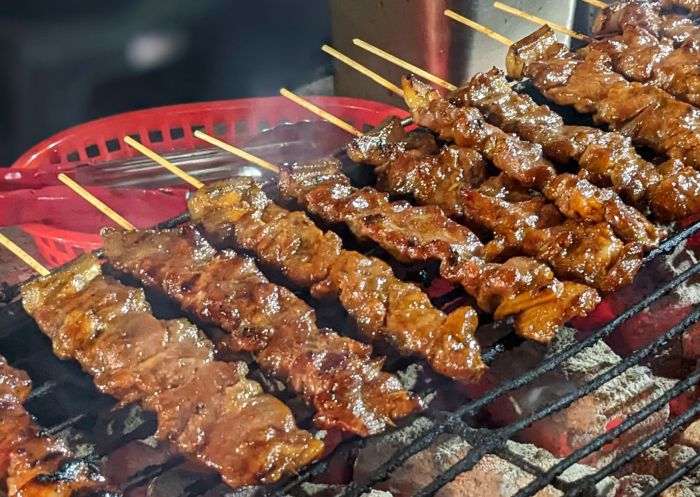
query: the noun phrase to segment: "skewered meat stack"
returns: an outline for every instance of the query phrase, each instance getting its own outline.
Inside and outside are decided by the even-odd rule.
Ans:
[[[559,210],[540,196],[534,196],[525,188],[503,174],[483,180],[484,160],[472,149],[452,145],[433,155],[421,153],[416,147],[415,139],[406,133],[397,120],[390,120],[379,129],[353,141],[348,148],[349,155],[353,160],[373,165],[380,178],[379,187],[396,195],[412,195],[419,203],[438,205],[453,217],[482,225],[494,233],[495,238],[486,245],[487,260],[499,255],[524,254],[538,259],[550,265],[558,277],[578,281],[605,291],[611,291],[632,281],[642,261],[642,250],[638,243],[625,243],[618,239],[606,223],[590,223],[578,220],[563,221]]]
[[[4,358],[0,356],[0,448],[0,489],[4,490],[9,497],[18,496],[32,497],[37,496],[69,497],[74,495],[100,497],[118,497],[121,492],[107,484],[105,479],[93,465],[82,460],[73,458],[71,452],[61,440],[41,434],[32,417],[22,405],[31,391],[31,381],[25,372],[10,367]]]
[[[282,380],[315,410],[315,422],[320,428],[341,430],[364,436],[381,432],[394,421],[420,408],[420,401],[404,390],[397,376],[380,371],[384,359],[371,357],[372,347],[317,327],[314,310],[288,289],[269,282],[258,269],[253,260],[228,250],[217,253],[194,227],[186,225],[174,229],[137,231],[104,230],[105,254],[114,266],[136,277],[146,285],[158,288],[172,298],[185,310],[201,320],[219,326],[225,333],[221,343],[234,351],[251,351],[264,372]]]
[[[511,314],[516,315],[515,328],[521,336],[547,343],[560,326],[575,316],[586,315],[599,301],[596,291],[584,285],[557,281],[547,266],[525,257],[511,258],[503,264],[491,263],[484,260],[484,245],[469,229],[451,220],[437,206],[413,207],[407,202],[389,202],[388,195],[370,187],[359,189],[352,186],[339,161],[332,158],[300,165],[294,165],[280,172],[280,191],[283,196],[294,199],[311,213],[330,223],[346,223],[357,237],[373,240],[400,261],[425,261],[433,259],[440,261],[440,274],[444,279],[463,286],[467,292],[475,297],[480,307],[500,319]],[[475,167],[472,172],[476,176],[482,176],[484,171]],[[376,142],[378,137],[359,138]]]
[[[156,320],[142,290],[129,287],[102,275],[99,261],[93,255],[84,255],[65,268],[25,284],[22,288],[22,300],[25,308],[52,342],[54,352],[59,358],[77,360],[102,392],[112,395],[123,404],[140,401],[144,408],[154,411],[158,419],[158,436],[171,442],[184,454],[221,474],[225,482],[235,487],[276,481],[286,472],[294,472],[322,454],[323,443],[297,427],[291,412],[281,401],[264,393],[258,383],[246,379],[247,367],[244,362],[223,362],[214,359],[214,346],[197,328],[185,320]]]
[[[218,246],[234,245],[236,249],[252,251],[263,265],[281,272],[291,285],[310,289],[312,296],[319,299],[338,298],[344,309],[352,316],[361,332],[370,339],[388,342],[402,354],[422,357],[438,372],[455,380],[470,382],[479,378],[486,367],[481,358],[478,343],[473,335],[477,325],[476,311],[466,305],[447,314],[433,307],[427,296],[416,285],[396,279],[389,265],[379,259],[343,249],[341,240],[335,233],[321,231],[304,212],[291,212],[272,202],[257,182],[247,178],[238,178],[233,180],[214,183],[198,190],[187,203],[192,220],[200,225],[205,235]]]
[[[489,122],[532,142],[542,146],[544,154],[555,163],[565,166],[571,161],[578,163],[580,170],[579,175],[601,187],[610,186],[628,202],[643,209],[648,207],[653,216],[662,221],[679,220],[700,211],[700,172],[675,160],[669,160],[658,166],[647,161],[639,155],[627,137],[617,132],[605,132],[594,127],[565,125],[561,117],[546,106],[536,104],[529,95],[518,93],[513,90],[499,70],[493,69],[487,73],[474,76],[466,87],[455,93],[481,111]]]
[[[600,52],[590,51],[583,57],[570,51],[567,47],[557,41],[550,27],[544,26],[535,32],[512,45],[509,50],[506,63],[508,75],[515,79],[529,77],[534,86],[555,103],[574,106],[577,111],[583,113],[593,113],[595,122],[608,124],[609,128],[629,137],[638,146],[647,147],[671,159],[676,159],[686,166],[700,169],[700,109],[674,98],[663,90],[653,85],[627,81],[623,76],[613,71],[608,56]]]
[[[614,2],[599,12],[594,22],[592,29],[593,34],[597,36],[608,36],[622,33],[626,27],[641,27],[661,39],[666,38],[671,40],[674,46],[678,46],[689,40],[700,38],[700,29],[687,14],[677,12],[678,8],[685,10],[694,15],[700,14],[700,6],[696,0],[677,0],[673,1],[663,0],[620,0]]]
[[[437,133],[441,138],[454,141],[456,145],[475,149],[512,179],[527,187],[541,191],[544,197],[554,203],[564,216],[570,219],[607,223],[622,241],[639,243],[644,250],[657,247],[663,233],[656,228],[637,210],[627,205],[611,190],[597,187],[586,180],[571,174],[558,174],[553,164],[543,157],[541,147],[523,140],[488,123],[477,109],[468,105],[462,105],[448,97],[442,97],[430,87],[412,78],[405,78],[403,86],[405,98],[415,122]]]

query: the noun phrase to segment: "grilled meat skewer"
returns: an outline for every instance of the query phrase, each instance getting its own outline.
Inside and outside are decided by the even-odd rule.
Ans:
[[[658,87],[635,82],[630,83],[621,75],[611,70],[609,56],[591,50],[584,59],[569,51],[567,47],[557,41],[553,31],[546,25],[535,32],[512,45],[509,49],[506,64],[509,76],[518,79],[529,77],[535,87],[551,100],[561,105],[572,105],[580,113],[594,113],[594,119],[631,138],[636,145],[648,147],[671,158],[681,160],[685,165],[700,169],[700,109],[676,99]]]
[[[117,497],[122,494],[119,490],[108,485],[107,481],[92,464],[74,458],[70,450],[61,440],[43,435],[31,416],[22,405],[31,391],[31,381],[27,374],[11,367],[4,358],[0,356],[0,446],[0,489],[5,491],[8,497],[22,496],[27,497],[39,496],[50,497]]]
[[[246,379],[247,367],[244,362],[225,362],[214,360],[214,346],[197,328],[185,320],[157,320],[152,314],[142,289],[131,288],[102,275],[99,261],[93,255],[83,255],[68,267],[25,284],[22,288],[22,301],[25,308],[52,342],[54,351],[60,358],[77,360],[102,392],[112,395],[124,403],[140,401],[144,407],[157,413],[159,438],[168,440],[194,460],[219,472],[226,483],[234,487],[272,482],[289,472],[294,472],[320,456],[323,450],[323,443],[297,427],[291,412],[281,401],[263,392],[259,383]]]
[[[426,295],[415,285],[397,279],[388,264],[376,258],[343,249],[341,239],[334,233],[321,231],[304,212],[291,212],[273,203],[258,184],[249,178],[238,178],[208,185],[198,190],[187,202],[192,220],[200,224],[206,236],[219,246],[234,245],[236,249],[252,251],[264,265],[280,271],[292,285],[309,288],[315,298],[337,298],[356,322],[360,331],[370,339],[379,339],[388,342],[403,354],[423,357],[438,372],[455,380],[467,382],[476,381],[486,369],[481,357],[478,343],[473,335],[477,325],[476,311],[466,305],[447,315],[434,307]]]
[[[546,156],[555,162],[562,164],[574,161],[581,167],[579,175],[599,186],[610,186],[633,205],[643,205],[647,202],[652,213],[661,220],[666,221],[682,219],[700,211],[700,172],[673,159],[659,166],[646,161],[636,152],[628,137],[616,132],[605,132],[593,127],[565,125],[561,117],[546,106],[536,104],[530,96],[513,91],[500,70],[493,69],[487,73],[478,74],[472,78],[466,87],[457,91],[453,98],[465,101],[479,109],[489,122],[507,131],[516,133],[523,139],[541,145]]]
[[[676,6],[689,11],[694,14],[700,14],[700,4],[695,0],[619,0],[603,8],[597,15],[592,27],[592,33],[597,36],[607,36],[620,34],[628,27],[637,27],[642,28],[660,38],[668,38],[677,46],[694,39],[700,39],[700,27],[695,24],[692,18],[687,15],[673,12],[673,7]]]
[[[475,297],[480,307],[500,319],[511,314],[515,315],[515,329],[521,336],[546,343],[554,336],[559,327],[575,316],[584,316],[600,301],[596,291],[585,285],[557,281],[548,266],[525,257],[514,257],[503,264],[489,263],[484,260],[484,245],[469,229],[449,219],[438,206],[415,207],[406,202],[389,202],[388,195],[370,187],[359,189],[351,186],[350,180],[343,172],[341,163],[334,159],[325,159],[283,169],[280,173],[280,191],[283,196],[294,199],[308,211],[327,222],[347,224],[359,239],[372,239],[397,259],[403,261],[440,260],[440,275],[446,280],[463,286],[468,293]]]
[[[656,37],[652,33],[640,26],[624,26],[622,34],[601,40],[595,40],[578,52],[584,56],[591,51],[598,51],[610,57],[611,67],[630,81],[644,82],[657,86],[677,98],[697,107],[700,103],[700,39],[689,39],[675,49],[673,39]]]
[[[338,429],[364,436],[380,433],[395,421],[417,410],[421,403],[405,390],[396,376],[381,371],[383,359],[372,359],[370,346],[316,327],[314,310],[286,288],[270,283],[257,268],[253,260],[226,249],[219,253],[190,225],[168,230],[131,231],[104,229],[105,255],[115,267],[134,276],[147,285],[162,289],[182,307],[204,321],[218,326],[226,332],[223,344],[231,349],[253,351],[263,371],[279,378],[316,410],[315,421],[323,429]]]
[[[588,181],[571,174],[558,174],[552,163],[545,159],[540,146],[520,139],[488,123],[477,109],[447,97],[443,98],[431,87],[413,78],[403,78],[404,97],[415,122],[437,133],[441,138],[454,141],[457,145],[475,149],[502,171],[525,186],[538,189],[548,199],[554,203],[567,218],[608,223],[618,237],[627,242],[637,242],[646,250],[657,247],[663,233],[656,228],[637,210],[627,205],[610,189],[600,189]]]
[[[559,211],[541,197],[532,196],[525,188],[503,174],[484,181],[484,163],[479,154],[470,149],[452,146],[446,147],[436,154],[434,141],[431,135],[407,134],[398,119],[389,119],[378,128],[350,142],[347,148],[349,157],[354,161],[373,165],[379,177],[378,188],[396,195],[412,195],[419,203],[437,205],[452,217],[477,223],[494,232],[496,238],[485,246],[485,254],[487,261],[499,254],[525,254],[549,264],[559,278],[581,282],[605,291],[611,291],[631,282],[642,262],[642,249],[637,243],[622,243],[605,223],[589,223],[582,221],[568,220],[563,223]]]

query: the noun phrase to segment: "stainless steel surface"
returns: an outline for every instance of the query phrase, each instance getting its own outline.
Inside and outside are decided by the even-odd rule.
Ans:
[[[476,72],[488,70],[493,66],[503,67],[507,47],[444,16],[444,10],[449,8],[514,40],[518,39],[534,31],[538,25],[495,9],[492,0],[331,0],[333,46],[394,82],[398,82],[405,71],[385,62],[354,45],[352,39],[358,37],[452,82],[460,84]],[[335,89],[337,95],[374,99],[397,105],[401,104],[400,99],[343,64],[336,61]],[[562,25],[573,26],[577,6],[584,5],[587,13],[588,5],[574,0],[503,0],[508,4]],[[567,37],[561,36],[562,40],[569,41]]]

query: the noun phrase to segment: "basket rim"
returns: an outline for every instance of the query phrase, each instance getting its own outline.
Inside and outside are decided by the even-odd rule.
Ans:
[[[17,158],[10,167],[17,169],[34,169],[42,166],[36,160],[42,155],[58,147],[64,142],[70,139],[74,139],[87,131],[96,132],[117,123],[151,116],[155,113],[166,114],[172,116],[193,112],[209,112],[258,105],[272,105],[276,104],[295,105],[287,99],[281,96],[269,96],[174,104],[140,109],[111,115],[99,118],[76,125],[56,133],[34,145]],[[304,96],[305,99],[320,106],[341,107],[375,113],[387,114],[392,113],[403,118],[408,116],[408,111],[389,104],[366,99],[351,97],[321,96]],[[76,166],[83,163],[79,161]]]

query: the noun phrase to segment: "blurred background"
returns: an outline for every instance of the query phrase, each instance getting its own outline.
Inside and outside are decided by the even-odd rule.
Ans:
[[[502,62],[506,48],[449,20],[441,14],[449,7],[514,38],[534,30],[537,26],[494,10],[490,0],[260,0],[253,2],[238,0],[203,0],[187,2],[160,0],[76,0],[19,2],[15,0],[0,2],[0,72],[0,165],[8,165],[35,143],[70,126],[99,117],[135,109],[184,102],[275,95],[282,85],[304,93],[328,94],[335,92],[330,76],[337,70],[335,94],[363,97],[400,105],[400,100],[340,64],[334,68],[331,58],[318,49],[327,42],[395,81],[403,72],[352,45],[352,38],[358,36],[453,81],[462,81],[466,75]],[[507,2],[565,25],[585,24],[589,13],[584,3],[571,0],[514,0]]]

